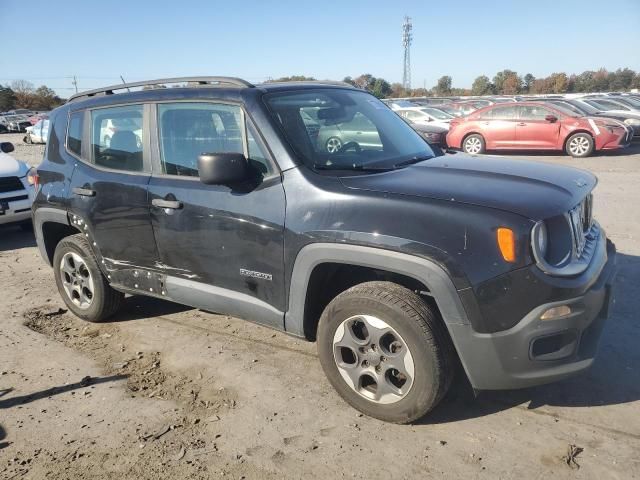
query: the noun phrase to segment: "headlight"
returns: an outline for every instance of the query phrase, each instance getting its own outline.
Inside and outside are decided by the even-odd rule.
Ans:
[[[624,120],[624,123],[628,125],[633,125],[635,126],[640,125],[640,119],[630,118]]]
[[[531,235],[532,235],[532,246],[534,250],[535,257],[542,259],[545,259],[546,257],[548,245],[548,233],[547,228],[545,222],[540,221],[533,227]]]

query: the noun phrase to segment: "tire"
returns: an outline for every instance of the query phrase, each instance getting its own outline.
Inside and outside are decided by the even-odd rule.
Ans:
[[[403,424],[417,420],[433,409],[447,392],[452,381],[455,367],[453,349],[448,336],[436,312],[417,295],[410,290],[390,282],[375,281],[356,285],[334,298],[324,310],[318,326],[317,345],[320,361],[327,378],[340,395],[353,407],[367,415],[384,421]],[[375,378],[375,386],[370,382]]]
[[[33,225],[31,220],[29,220],[19,224],[20,228],[25,232],[33,232]]]
[[[75,315],[84,320],[91,322],[101,322],[113,315],[120,307],[125,295],[113,289],[107,282],[99,268],[97,262],[86,238],[81,234],[76,234],[62,239],[58,244],[55,251],[53,261],[54,272],[58,291],[68,307]],[[76,273],[71,277],[72,270]],[[66,262],[63,268],[63,261]]]
[[[33,142],[29,134],[27,134],[24,138],[24,142],[27,144],[32,144]]]
[[[477,154],[481,154],[485,153],[486,149],[486,144],[484,139],[481,135],[477,134],[472,134],[464,138],[462,145],[462,149],[465,153],[474,155]]]
[[[342,142],[340,138],[333,136],[328,139],[325,143],[325,147],[327,152],[330,153],[335,153],[339,151],[342,147]]]
[[[565,149],[567,154],[575,158],[584,158],[589,156],[593,153],[594,147],[594,139],[587,133],[580,132],[582,133],[577,133],[569,137],[566,142]]]

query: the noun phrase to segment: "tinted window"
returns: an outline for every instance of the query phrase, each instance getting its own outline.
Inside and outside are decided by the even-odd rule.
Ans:
[[[516,118],[516,106],[500,106],[486,111],[482,115],[481,113],[481,118],[501,120],[511,120]]]
[[[197,163],[198,156],[203,153],[243,153],[242,124],[242,116],[240,107],[228,105],[208,103],[176,103],[158,105],[158,119],[161,150],[161,161],[163,172],[170,175],[191,176],[198,176]]]
[[[69,151],[81,157],[82,137],[83,129],[84,111],[79,112],[76,112],[70,115],[67,137],[67,147]]]
[[[248,155],[250,164],[258,171],[261,173],[263,177],[272,173],[273,169],[266,153],[266,150],[258,139],[258,135],[252,124],[248,122],[247,127],[247,133]]]
[[[142,150],[143,132],[142,128],[143,116],[143,105],[132,105],[127,106],[100,109],[91,111],[92,129],[92,146],[93,162],[97,165],[113,169],[128,171],[143,171]]]
[[[552,115],[552,112],[545,108],[540,106],[534,105],[527,105],[525,106],[519,106],[519,118],[522,120],[544,120],[547,115]]]

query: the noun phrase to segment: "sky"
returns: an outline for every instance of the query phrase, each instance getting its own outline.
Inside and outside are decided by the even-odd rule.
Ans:
[[[3,46],[0,52],[0,85],[23,78],[37,85],[46,84],[65,97],[73,93],[72,77],[76,75],[80,91],[121,82],[120,75],[127,81],[179,76],[208,75],[239,76],[253,82],[290,75],[304,75],[335,80],[366,73],[395,82],[402,81],[403,52],[401,30],[404,14],[412,17],[414,39],[411,49],[412,87],[433,86],[442,75],[451,75],[454,87],[470,87],[476,77],[483,74],[490,76],[506,68],[541,78],[557,71],[577,74],[585,70],[629,68],[640,72],[640,0],[490,0],[407,0],[403,1],[317,0],[250,0],[236,1],[198,0],[164,1],[111,0],[107,2],[87,0],[0,0],[0,29]]]

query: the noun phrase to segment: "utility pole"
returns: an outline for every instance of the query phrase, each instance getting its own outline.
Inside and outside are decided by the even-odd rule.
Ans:
[[[77,95],[78,91],[77,79],[75,75],[73,77],[72,83],[75,88],[75,92]]]
[[[402,42],[404,49],[403,81],[402,82],[404,89],[409,90],[411,89],[411,78],[410,55],[410,47],[413,39],[412,32],[412,25],[411,18],[405,15],[402,30]]]

